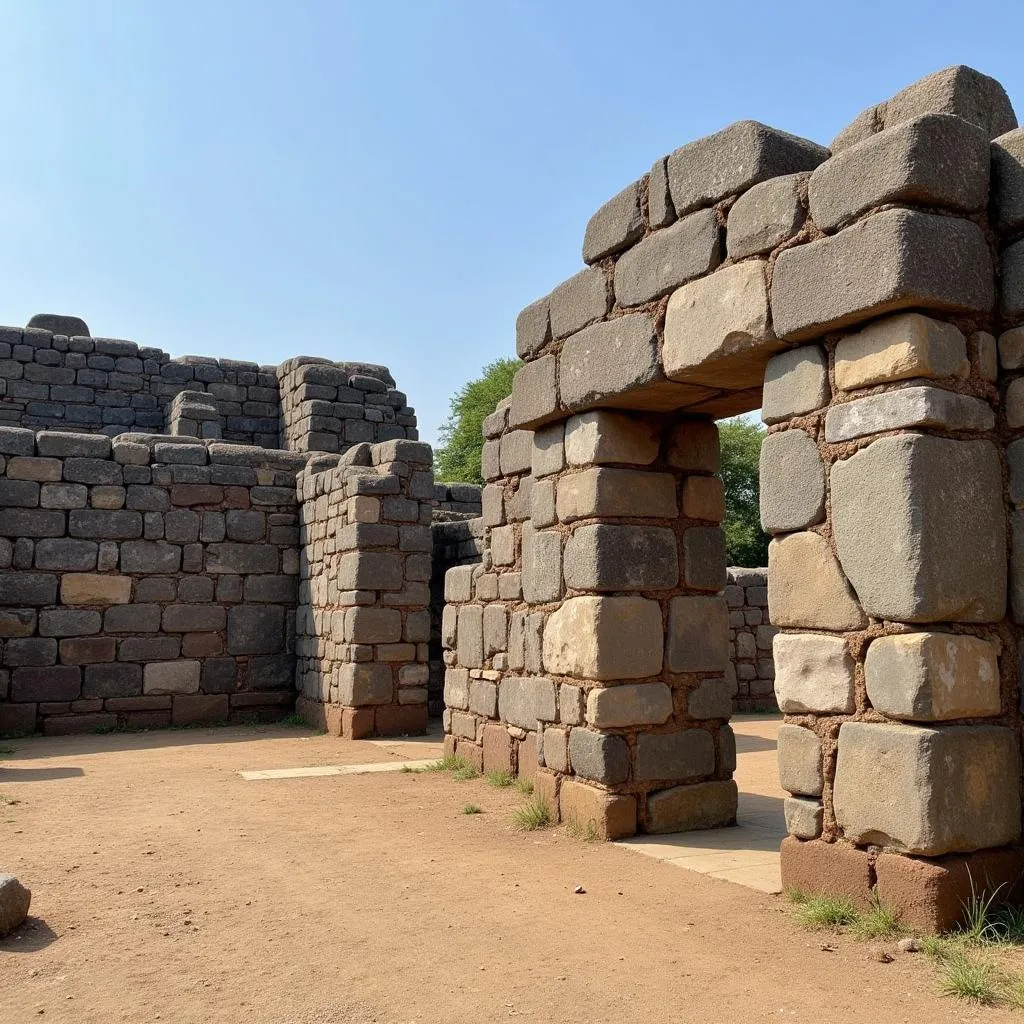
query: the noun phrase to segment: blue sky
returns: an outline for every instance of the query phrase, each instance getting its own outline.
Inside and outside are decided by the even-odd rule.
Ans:
[[[257,0],[0,0],[0,28],[5,43],[0,108],[5,137],[0,166],[0,323],[22,324],[36,311],[82,314],[97,334],[129,338],[171,351],[277,362],[299,353],[385,362],[417,408],[423,438],[433,440],[452,391],[490,360],[513,352],[515,313],[580,267],[580,243],[589,214],[666,151],[746,116],[825,143],[865,107],[939,67],[964,62],[1000,79],[1024,115],[1024,5],[1006,2],[717,3],[527,2]]]

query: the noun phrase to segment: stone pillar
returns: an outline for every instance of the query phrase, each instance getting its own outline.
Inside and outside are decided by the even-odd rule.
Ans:
[[[483,566],[451,569],[448,576],[448,606],[444,631],[451,659],[446,694],[449,749],[489,770],[512,769],[534,776],[537,790],[560,817],[607,839],[642,831],[667,832],[729,824],[735,820],[734,741],[728,726],[732,698],[725,676],[729,659],[723,535],[719,526],[724,510],[717,432],[712,420],[597,410],[540,429],[533,436],[530,477],[508,478],[526,472],[526,459],[516,455],[518,430],[497,437],[498,470],[484,494],[484,517],[488,527]],[[530,493],[528,519],[519,497],[525,480]]]
[[[761,461],[761,522],[771,534],[769,592],[771,622],[782,630],[774,642],[777,699],[786,717],[777,742],[789,837],[781,848],[784,886],[848,894],[866,903],[871,889],[919,927],[946,927],[958,916],[971,885],[987,889],[1016,880],[1024,861],[1007,847],[1021,837],[1013,646],[1006,627],[1006,523],[996,422],[992,338],[922,314],[900,313],[776,356],[767,366],[763,414],[769,426]]]
[[[297,620],[297,708],[308,720],[346,738],[421,732],[427,725],[428,642],[430,633],[429,584],[431,573],[430,523],[433,483],[430,446],[418,442],[392,441],[372,446],[359,444],[340,459],[328,455],[314,460],[297,481],[301,512],[302,571]]]

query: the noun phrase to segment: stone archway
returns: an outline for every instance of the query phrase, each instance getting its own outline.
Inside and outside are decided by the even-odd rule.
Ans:
[[[606,837],[725,824],[735,818],[734,755],[725,690],[724,554],[714,418],[761,407],[769,427],[762,463],[764,524],[772,534],[769,598],[776,638],[777,693],[787,720],[780,733],[779,758],[790,836],[782,846],[786,885],[845,892],[865,901],[873,890],[921,924],[944,925],[956,917],[967,879],[1016,883],[1021,870],[1018,642],[1018,550],[1007,559],[1008,525],[1024,495],[1014,440],[1024,426],[1024,397],[1012,372],[1023,367],[1024,273],[1024,136],[1000,85],[959,66],[928,77],[860,118],[827,149],[751,121],[677,149],[599,210],[587,226],[582,255],[588,267],[522,312],[517,325],[518,372],[512,398],[485,423],[484,556],[480,567],[459,567],[448,574],[446,720],[449,747],[483,766],[526,772],[562,818],[583,817]],[[1008,579],[1015,615],[1006,614]]]

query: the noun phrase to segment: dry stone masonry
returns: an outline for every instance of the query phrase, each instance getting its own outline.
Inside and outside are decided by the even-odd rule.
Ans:
[[[774,664],[772,651],[773,639],[777,631],[769,622],[768,605],[768,568],[753,569],[730,567],[727,571],[727,580],[724,593],[729,613],[729,665],[726,672],[734,712],[759,712],[776,710],[774,691]]]
[[[827,148],[757,123],[741,122],[671,153],[602,207],[585,228],[583,270],[522,311],[516,328],[520,368],[510,401],[486,422],[483,559],[447,571],[445,620],[447,747],[479,765],[528,773],[555,813],[606,836],[727,824],[736,814],[728,670],[730,640],[755,666],[774,629],[775,692],[786,717],[778,750],[790,836],[783,845],[783,882],[806,890],[843,891],[866,903],[873,892],[917,925],[946,926],[959,915],[970,884],[1013,898],[1022,875],[1019,657],[1024,587],[1024,138],[1002,86],[960,65],[934,74],[864,113]],[[761,636],[738,632],[754,588],[726,587],[714,418],[759,408],[769,429],[762,456],[762,521],[771,535],[767,613]]]

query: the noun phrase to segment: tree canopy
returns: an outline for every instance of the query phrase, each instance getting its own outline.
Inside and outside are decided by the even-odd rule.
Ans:
[[[462,386],[451,399],[449,416],[439,429],[440,443],[435,454],[435,472],[439,481],[450,482],[484,483],[481,473],[481,459],[483,443],[482,426],[483,420],[494,411],[497,404],[511,393],[514,374],[520,365],[519,359],[499,359],[485,366],[480,377]]]
[[[739,418],[718,422],[721,450],[721,476],[724,484],[726,513],[723,525],[726,539],[727,561],[729,565],[754,567],[767,566],[768,536],[761,530],[759,510],[759,463],[761,446],[765,433],[761,425]]]

